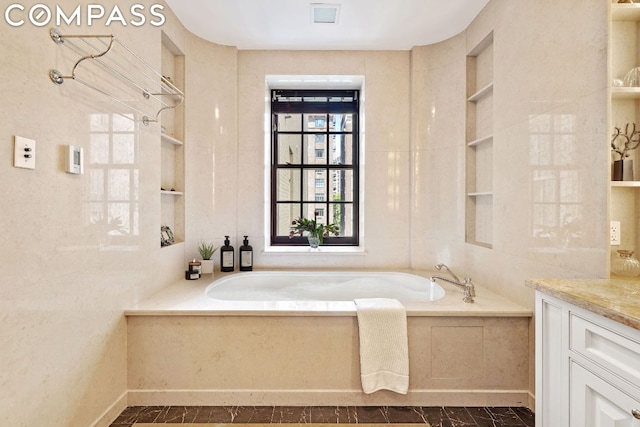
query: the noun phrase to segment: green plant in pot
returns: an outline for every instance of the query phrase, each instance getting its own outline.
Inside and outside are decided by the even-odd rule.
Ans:
[[[634,181],[633,164],[633,160],[629,159],[631,151],[636,149],[640,144],[640,130],[636,130],[636,123],[627,123],[623,133],[620,127],[615,127],[611,142],[611,147],[613,152],[619,155],[620,159],[613,162],[613,181]]]
[[[212,274],[213,270],[214,262],[212,258],[213,255],[218,248],[211,243],[201,241],[198,247],[198,251],[202,258],[201,266],[201,270],[202,274]]]

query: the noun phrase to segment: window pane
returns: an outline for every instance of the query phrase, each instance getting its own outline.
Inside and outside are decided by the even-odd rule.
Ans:
[[[353,170],[335,170],[330,170],[331,188],[329,194],[330,201],[353,201]]]
[[[302,150],[301,143],[302,145],[301,135],[278,134],[278,156],[277,160],[279,165],[288,164],[300,164],[302,161]]]
[[[327,122],[327,114],[304,114],[304,131],[326,131],[327,125],[326,120]]]
[[[329,204],[329,222],[339,226],[340,232],[339,236],[350,237],[354,235],[353,224],[353,205],[349,204]]]
[[[312,200],[317,201],[323,201],[327,200],[327,174],[326,170],[318,169],[308,169],[303,171],[303,200],[310,201]]]
[[[311,203],[304,203],[303,206],[303,216],[308,219],[312,219],[316,218],[317,222],[323,224],[327,225],[326,218],[326,203],[319,203],[315,204]]]
[[[312,134],[310,135],[305,135],[305,154],[303,160],[305,164],[319,164],[326,165],[326,134]]]
[[[278,204],[277,209],[277,223],[276,227],[278,236],[288,236],[291,230],[291,225],[294,220],[300,217],[300,204]]]
[[[288,131],[301,131],[301,122],[302,118],[300,114],[277,114],[277,127],[279,132]]]
[[[352,120],[353,114],[329,114],[329,127],[330,131],[342,131],[351,132],[353,129],[353,125]]]
[[[277,172],[277,201],[295,201],[300,199],[300,170],[284,169],[279,169]]]
[[[338,135],[330,135],[330,164],[337,165],[352,165],[353,161],[353,139],[351,135],[338,134]]]

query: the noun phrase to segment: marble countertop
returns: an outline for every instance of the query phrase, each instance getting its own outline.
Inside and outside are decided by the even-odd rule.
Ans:
[[[532,279],[526,281],[526,285],[536,290],[570,303],[628,326],[640,330],[640,280],[636,279]]]
[[[198,280],[180,280],[170,285],[125,311],[125,316],[190,316],[223,315],[286,316],[357,316],[354,301],[226,301],[209,298],[205,293],[206,288],[215,280],[226,277],[230,274],[243,274],[238,272],[234,273],[222,273],[216,272],[214,277],[207,275]],[[490,317],[530,317],[534,314],[532,310],[517,304],[477,284],[475,303],[467,304],[462,301],[463,292],[452,285],[439,281],[446,293],[442,299],[431,302],[404,302],[408,316],[467,316]],[[428,277],[435,272],[421,271],[394,270]]]

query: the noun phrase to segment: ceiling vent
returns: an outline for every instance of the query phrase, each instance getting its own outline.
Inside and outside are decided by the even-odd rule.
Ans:
[[[311,19],[312,23],[317,24],[337,24],[339,16],[340,8],[340,4],[311,3]]]

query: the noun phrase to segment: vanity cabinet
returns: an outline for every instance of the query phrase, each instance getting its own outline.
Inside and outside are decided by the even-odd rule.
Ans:
[[[626,427],[640,427],[640,331],[591,312],[541,292],[536,291],[536,388],[538,397],[536,401],[536,427],[603,427],[607,426]]]

